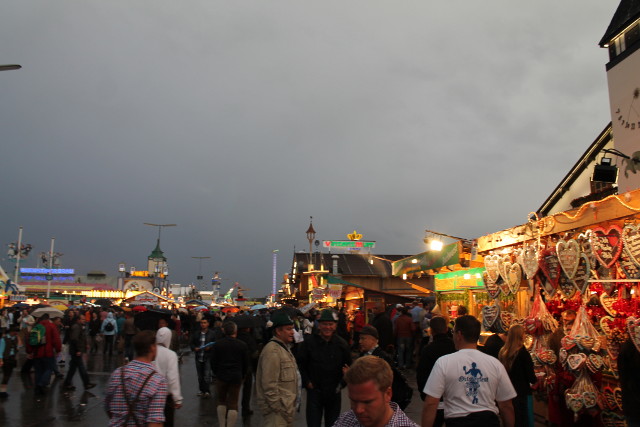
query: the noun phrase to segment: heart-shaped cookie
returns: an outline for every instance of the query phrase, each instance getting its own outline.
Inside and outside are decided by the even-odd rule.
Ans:
[[[566,362],[568,355],[568,353],[566,349],[561,347],[558,353],[558,358],[561,365],[564,365]]]
[[[498,268],[500,276],[504,282],[508,282],[508,272],[511,265],[512,264],[510,255],[506,254],[506,255],[501,256],[498,261]]]
[[[617,264],[619,268],[622,272],[624,274],[624,278],[629,279],[636,279],[640,278],[640,269],[632,259],[628,252],[625,250],[623,250],[618,259]]]
[[[561,268],[555,249],[556,248],[549,248],[541,252],[539,260],[539,267],[545,277],[555,290],[558,286]]]
[[[613,309],[613,304],[617,301],[617,297],[610,297],[604,293],[600,295],[600,301],[601,305],[605,310],[610,315],[614,317],[617,315],[617,310]]]
[[[601,414],[601,418],[602,422],[605,427],[625,427],[627,426],[626,422],[625,417],[615,412],[609,411],[603,411]]]
[[[583,335],[577,335],[575,338],[576,343],[581,349],[589,351],[590,350],[595,346],[597,340],[594,338],[589,336]]]
[[[567,360],[567,365],[571,370],[576,371],[582,367],[585,364],[587,357],[584,353],[575,353],[577,354],[572,354],[568,355]]]
[[[485,283],[488,281],[495,283],[497,282],[500,276],[499,264],[501,257],[498,255],[489,255],[484,257],[485,270],[486,274],[486,278]]]
[[[498,318],[500,314],[500,307],[497,305],[487,305],[482,308],[482,313],[483,325],[485,330],[489,330],[494,324]]]
[[[640,352],[640,319],[633,316],[629,316],[626,321],[627,329],[629,336],[631,340]]]
[[[493,299],[497,298],[501,292],[501,290],[497,283],[495,281],[491,281],[488,277],[488,275],[485,271],[483,274],[483,280],[484,286],[487,291],[488,295]]]
[[[622,229],[616,225],[612,225],[607,229],[598,226],[592,230],[591,237],[591,242],[595,256],[601,264],[608,268],[612,267],[618,258],[623,247],[622,234]]]
[[[513,294],[517,293],[521,283],[522,279],[522,270],[521,266],[517,263],[512,263],[509,267],[507,273],[507,279],[506,281],[510,289]]]
[[[597,405],[597,396],[595,392],[591,391],[584,391],[582,394],[584,404],[586,408],[591,408]]]
[[[536,246],[529,245],[524,247],[522,251],[521,260],[521,266],[526,278],[530,280],[534,278],[539,269],[538,258],[538,252]]]
[[[568,408],[574,412],[574,413],[578,413],[582,410],[584,406],[584,402],[582,397],[582,393],[573,393],[565,392],[565,400]]]
[[[554,351],[549,349],[545,349],[543,348],[536,351],[536,356],[541,363],[548,364],[554,364],[557,360],[557,358]]]
[[[562,348],[568,351],[575,347],[577,343],[576,342],[574,338],[569,335],[565,335],[561,340],[561,344]]]
[[[631,260],[638,266],[640,266],[640,227],[634,224],[626,224],[622,231],[622,237],[624,244],[624,252],[626,252]]]
[[[513,313],[507,312],[505,311],[501,311],[500,316],[504,330],[508,330],[514,322],[516,317]]]
[[[614,392],[612,388],[608,386],[605,386],[602,391],[603,401],[606,407],[611,410],[616,410],[618,409],[616,401],[614,396]]]
[[[589,259],[587,255],[583,253],[580,257],[577,270],[573,278],[574,287],[584,295],[588,289],[589,283],[588,281],[591,275],[591,265]]]
[[[605,336],[609,337],[612,336],[612,333],[615,326],[615,320],[613,317],[609,316],[604,316],[600,318],[599,323],[600,328]]]
[[[620,387],[615,387],[613,390],[615,400],[619,410],[623,410],[622,391]]]
[[[575,294],[577,290],[575,286],[573,281],[562,271],[561,271],[559,280],[558,284],[558,288],[560,291],[566,298],[571,299]]]
[[[507,283],[500,277],[497,283],[497,284],[500,288],[502,293],[505,295],[510,295],[511,293],[511,289]]]
[[[603,369],[603,357],[597,354],[593,353],[589,355],[587,361],[587,366],[591,372],[595,373]]]
[[[561,239],[556,243],[556,251],[561,268],[569,279],[573,279],[578,267],[580,255],[580,248],[579,244],[576,240],[572,239],[566,241]]]

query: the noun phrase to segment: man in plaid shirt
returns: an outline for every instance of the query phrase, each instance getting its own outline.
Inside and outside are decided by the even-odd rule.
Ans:
[[[155,359],[157,351],[155,340],[155,331],[142,331],[133,338],[133,345],[136,355],[135,359],[129,363],[115,370],[111,376],[106,392],[105,401],[105,408],[110,419],[109,426],[117,427],[134,426],[145,426],[149,427],[162,426],[165,420],[164,415],[164,410],[167,393],[167,383],[165,378],[157,372],[151,362]]]

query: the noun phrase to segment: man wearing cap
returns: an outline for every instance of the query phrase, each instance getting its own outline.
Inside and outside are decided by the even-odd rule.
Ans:
[[[290,350],[290,346],[294,339],[294,322],[286,313],[276,312],[272,318],[273,338],[266,344],[260,355],[256,375],[256,392],[258,405],[263,414],[264,427],[285,427],[293,426],[295,412],[299,404],[301,395],[301,380],[295,358]]]
[[[351,364],[351,356],[349,347],[347,342],[335,334],[338,317],[332,309],[324,309],[319,319],[319,333],[307,336],[298,348],[297,357],[298,364],[302,378],[302,384],[307,390],[306,421],[308,427],[320,427],[323,414],[325,419],[325,426],[329,427],[333,425],[340,413],[341,395],[343,368]]]
[[[392,366],[393,362],[392,357],[378,346],[379,334],[375,327],[367,325],[361,329],[359,343],[361,352],[359,356],[373,355],[381,358],[388,362]]]

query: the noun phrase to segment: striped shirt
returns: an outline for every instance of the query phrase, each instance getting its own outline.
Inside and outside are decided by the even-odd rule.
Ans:
[[[165,422],[164,413],[164,408],[167,395],[167,383],[164,377],[157,373],[152,364],[134,360],[128,364],[115,370],[111,376],[106,392],[105,401],[105,408],[110,417],[109,426],[118,427],[142,425],[149,423],[161,423]],[[134,409],[135,419],[132,414],[128,420],[129,408],[125,399],[125,384],[126,386],[126,397]],[[151,373],[153,373],[140,393],[137,402],[133,403],[144,382]],[[124,370],[124,385],[122,379],[122,370]]]

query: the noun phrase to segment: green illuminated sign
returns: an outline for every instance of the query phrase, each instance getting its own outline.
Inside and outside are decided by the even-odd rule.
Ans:
[[[375,248],[375,241],[322,241],[325,248],[337,247],[348,248]]]

